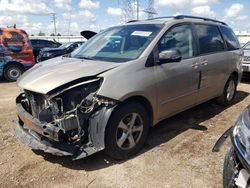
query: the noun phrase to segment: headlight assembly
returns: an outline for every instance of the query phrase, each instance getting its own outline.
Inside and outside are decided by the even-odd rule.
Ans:
[[[47,52],[43,54],[44,57],[48,57],[52,56],[52,53],[48,52]]]
[[[246,150],[249,156],[250,154],[250,112],[250,107],[248,107],[242,112],[235,125],[234,131],[233,132],[233,136],[238,138],[238,139],[243,146]]]

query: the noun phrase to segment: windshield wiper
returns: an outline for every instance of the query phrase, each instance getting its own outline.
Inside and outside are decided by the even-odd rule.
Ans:
[[[87,56],[73,56],[76,58],[90,60],[94,60],[94,58]]]

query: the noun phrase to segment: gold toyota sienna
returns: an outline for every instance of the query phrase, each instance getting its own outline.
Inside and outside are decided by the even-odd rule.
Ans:
[[[164,17],[126,23],[125,25],[109,28],[93,37],[82,46],[70,54],[48,60],[38,64],[26,72],[18,79],[17,84],[24,91],[16,99],[18,119],[14,127],[14,134],[25,144],[35,150],[39,150],[60,156],[71,156],[73,160],[85,157],[102,150],[116,159],[124,159],[138,152],[146,140],[150,126],[154,126],[160,121],[187,109],[214,98],[224,105],[230,105],[234,99],[237,85],[241,78],[242,72],[241,60],[243,52],[233,31],[223,22],[206,18],[180,15],[172,17]]]

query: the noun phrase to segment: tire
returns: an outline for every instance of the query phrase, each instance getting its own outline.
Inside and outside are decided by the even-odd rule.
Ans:
[[[7,81],[12,82],[16,81],[21,75],[23,72],[23,70],[21,66],[14,64],[10,64],[12,65],[7,65],[7,67],[5,67],[4,72],[4,77]]]
[[[149,116],[145,108],[141,105],[137,103],[130,102],[122,105],[115,110],[110,119],[107,125],[105,133],[105,152],[110,156],[115,159],[125,159],[137,153],[142,147],[147,137],[150,124]]]
[[[224,160],[223,175],[223,188],[234,188],[238,187],[236,186],[234,181],[235,175],[235,171],[237,170],[234,163],[235,155],[233,147],[230,147],[229,151],[227,152]]]
[[[237,85],[237,78],[234,76],[230,76],[226,83],[224,88],[223,93],[221,96],[217,98],[217,102],[222,105],[224,106],[228,106],[232,104],[235,97]]]

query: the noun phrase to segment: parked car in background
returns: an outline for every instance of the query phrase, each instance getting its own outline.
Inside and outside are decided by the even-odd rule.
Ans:
[[[73,51],[84,43],[83,41],[79,41],[77,42],[71,42],[65,43],[60,46],[57,48],[43,48],[40,52],[37,58],[37,62],[38,62],[50,59],[55,57],[60,56],[71,53]]]
[[[88,40],[97,34],[96,32],[88,30],[83,30],[85,31],[81,31],[80,33],[84,38]]]
[[[8,81],[16,81],[21,74],[26,70],[34,65],[34,58],[30,41],[27,34],[24,30],[13,28],[0,28],[0,74],[1,78],[2,76]]]
[[[30,40],[33,48],[33,51],[36,62],[37,62],[37,57],[39,54],[41,49],[46,48],[56,48],[62,45],[60,44],[62,43],[51,41],[52,40],[38,39],[32,39]]]
[[[243,72],[249,74],[250,74],[250,41],[244,45],[243,48],[244,52],[243,65]]]
[[[242,71],[241,61],[243,53],[237,38],[230,27],[223,22],[207,18],[180,15],[172,17],[158,18],[147,20],[130,22],[124,25],[110,28],[94,36],[82,46],[67,56],[52,59],[36,65],[18,80],[18,85],[24,92],[19,95],[16,100],[18,119],[14,128],[15,135],[24,143],[36,150],[40,150],[57,155],[65,155],[70,156],[75,160],[85,157],[104,149],[112,157],[118,159],[124,159],[138,152],[144,144],[151,126],[155,125],[162,120],[187,109],[214,98],[222,105],[229,105],[233,102],[236,92],[237,85],[241,79]]]

